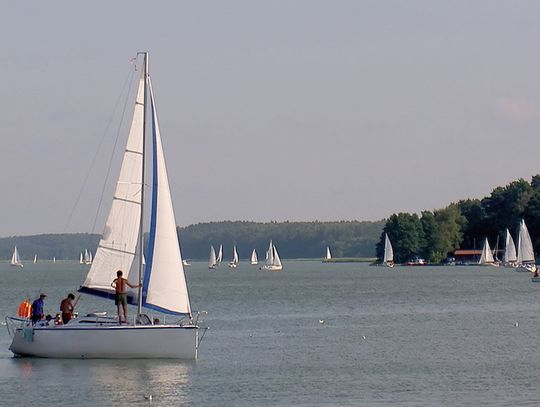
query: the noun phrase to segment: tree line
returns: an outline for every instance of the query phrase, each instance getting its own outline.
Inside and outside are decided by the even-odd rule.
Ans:
[[[232,254],[233,244],[237,245],[240,258],[248,258],[254,248],[261,255],[265,252],[271,238],[277,246],[282,258],[322,258],[328,245],[334,257],[375,257],[375,246],[384,224],[383,221],[368,222],[352,221],[320,222],[272,222],[266,223],[243,221],[222,221],[196,224],[177,228],[183,257],[189,259],[208,259],[211,244],[217,249],[221,243],[224,247],[224,256],[227,260]],[[22,260],[29,261],[37,254],[38,259],[50,260],[54,257],[58,260],[77,260],[81,252],[87,249],[95,253],[100,237],[96,234],[77,233],[79,234],[49,234],[29,236],[19,236],[0,238],[0,258],[5,260],[11,258],[14,246],[17,246]]]
[[[530,183],[522,178],[512,182],[503,187],[496,187],[489,196],[479,199],[471,199],[461,200],[441,209],[421,212],[420,216],[414,213],[403,213],[393,214],[386,221],[376,249],[378,258],[382,259],[384,252],[384,236],[386,232],[393,244],[395,262],[405,262],[418,256],[435,263],[441,262],[459,248],[481,249],[482,241],[487,237],[491,247],[496,247],[498,240],[500,249],[504,244],[504,235],[507,227],[515,237],[521,219],[525,219],[536,251],[540,248],[540,175],[534,175]]]

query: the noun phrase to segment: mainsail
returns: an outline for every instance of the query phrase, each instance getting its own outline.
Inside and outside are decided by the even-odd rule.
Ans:
[[[504,261],[508,263],[516,262],[517,260],[516,249],[515,244],[511,235],[508,229],[506,229],[506,237],[505,246]]]
[[[393,257],[394,257],[393,253],[393,249],[389,238],[387,234],[385,234],[385,245],[383,263],[393,262]]]
[[[258,259],[257,254],[255,249],[253,249],[250,260],[250,264],[252,265],[256,265],[258,263]]]
[[[215,268],[217,263],[216,259],[216,255],[215,250],[213,246],[212,245],[210,249],[209,264],[209,268]]]
[[[111,208],[92,265],[80,291],[107,297],[114,298],[114,290],[111,286],[111,282],[116,278],[116,272],[122,269],[125,278],[135,284],[138,280],[137,253],[141,213],[141,197],[143,154],[144,93],[145,78],[141,74],[136,100],[132,122]],[[137,290],[132,288],[126,287],[130,303],[137,303]]]
[[[535,258],[534,253],[532,242],[526,225],[523,218],[520,223],[518,239],[517,258],[517,262],[521,264],[535,262]]]
[[[481,256],[479,262],[479,264],[489,264],[494,263],[494,258],[487,238],[485,238],[485,241],[483,247]]]
[[[331,260],[332,257],[331,254],[329,247],[327,245],[326,251],[325,260]]]
[[[220,244],[217,257],[216,259],[216,263],[221,263],[223,258],[223,248],[222,244]]]

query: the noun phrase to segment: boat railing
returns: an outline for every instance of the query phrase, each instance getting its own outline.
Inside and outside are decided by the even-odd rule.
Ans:
[[[30,319],[6,316],[5,319],[7,329],[9,334],[12,339],[13,337],[15,332],[17,328],[21,327],[30,323]]]

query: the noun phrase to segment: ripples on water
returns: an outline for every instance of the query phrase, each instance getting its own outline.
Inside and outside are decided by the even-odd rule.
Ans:
[[[205,263],[194,262],[187,272],[193,308],[210,311],[206,321],[210,328],[202,344],[199,360],[195,363],[157,360],[110,361],[106,360],[53,360],[12,357],[7,349],[10,341],[5,328],[0,333],[0,392],[2,405],[48,405],[75,404],[89,406],[136,404],[149,404],[148,396],[152,395],[152,405],[229,405],[233,406],[288,405],[401,405],[405,406],[462,405],[540,405],[540,392],[537,387],[540,358],[536,349],[538,341],[540,284],[530,284],[530,275],[501,269],[469,267],[381,268],[357,264],[325,264],[318,262],[287,261],[283,273],[260,272],[244,263],[234,272],[225,266],[215,271],[208,271]],[[74,263],[38,264],[19,269],[0,263],[0,310],[3,315],[13,314],[25,294],[35,297],[41,290],[48,294],[46,312],[55,313],[59,302],[67,292],[76,290],[86,274],[86,267]],[[116,313],[112,303],[85,296],[80,301],[79,311],[104,310]]]

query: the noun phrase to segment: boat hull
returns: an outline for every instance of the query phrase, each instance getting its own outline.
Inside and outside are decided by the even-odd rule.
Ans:
[[[281,266],[264,266],[260,268],[262,269],[260,270],[266,271],[270,271],[277,272],[282,271],[283,267]]]
[[[114,359],[147,358],[197,359],[199,337],[198,333],[199,328],[195,326],[160,325],[158,326],[120,326],[98,327],[71,327],[67,326],[49,327],[23,327],[15,330],[10,350],[16,355],[49,358],[99,358]]]

